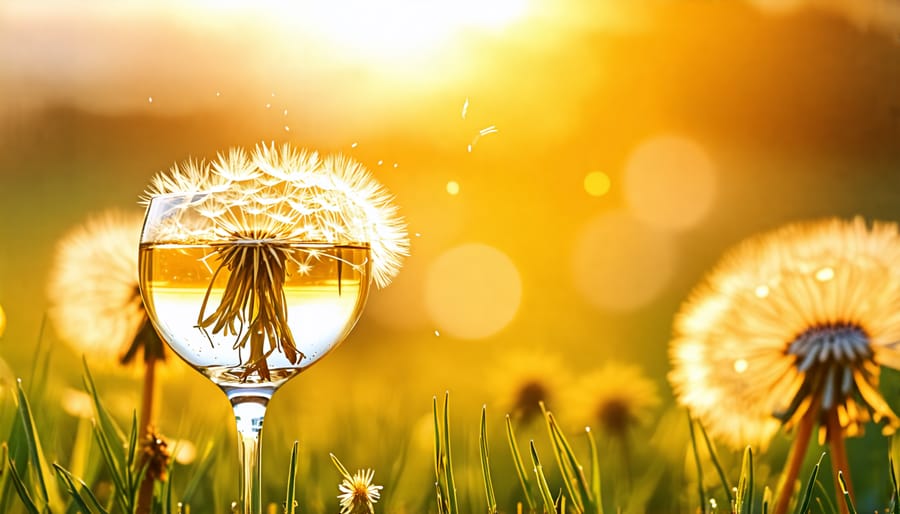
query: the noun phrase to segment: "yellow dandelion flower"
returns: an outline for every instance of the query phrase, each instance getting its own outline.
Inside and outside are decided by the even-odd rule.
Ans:
[[[615,362],[607,362],[601,368],[582,377],[569,392],[569,400],[565,403],[572,411],[571,417],[585,426],[596,427],[609,437],[625,438],[631,430],[647,424],[655,410],[661,403],[656,384],[645,376],[639,366]]]
[[[878,391],[879,366],[900,367],[900,315],[900,241],[897,224],[875,222],[870,228],[861,217],[850,221],[834,219],[794,224],[747,240],[730,251],[694,291],[677,316],[670,351],[673,367],[669,376],[679,400],[715,435],[737,448],[746,444],[765,445],[781,424],[796,431],[795,448],[804,448],[814,425],[820,425],[820,440],[832,443],[833,461],[847,474],[843,438],[860,434],[866,421],[883,422],[885,431],[893,431],[900,422]],[[803,451],[797,450],[791,462],[802,460]],[[793,463],[787,472],[789,484],[793,484]]]
[[[50,302],[49,316],[58,334],[79,351],[89,356],[100,356],[102,361],[109,356],[117,357],[122,363],[130,362],[140,349],[158,359],[164,358],[163,346],[148,320],[139,292],[137,251],[142,220],[140,215],[111,210],[90,217],[82,224],[73,228],[61,238],[57,245],[46,292]]]
[[[553,409],[559,400],[566,385],[567,372],[559,355],[538,351],[509,353],[495,367],[496,371],[490,375],[488,385],[492,390],[496,405],[515,420],[527,423],[541,416],[540,401]]]

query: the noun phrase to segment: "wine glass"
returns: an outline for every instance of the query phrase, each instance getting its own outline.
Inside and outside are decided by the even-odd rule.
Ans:
[[[268,401],[279,387],[330,352],[347,336],[360,316],[373,281],[382,286],[397,270],[408,245],[405,229],[381,188],[353,160],[324,160],[286,147],[280,149],[258,146],[252,158],[235,151],[199,172],[193,162],[152,183],[142,232],[139,258],[141,291],[152,324],[175,353],[218,386],[227,395],[235,414],[241,458],[241,502],[243,514],[261,514],[260,435]]]

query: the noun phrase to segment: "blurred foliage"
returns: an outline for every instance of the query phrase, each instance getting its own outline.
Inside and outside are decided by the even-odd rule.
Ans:
[[[370,401],[350,402],[355,407],[317,428],[332,433],[332,438],[313,431],[298,444],[283,444],[296,420],[272,415],[264,471],[264,496],[271,512],[333,512],[339,511],[337,486],[350,472],[335,472],[331,452],[349,456],[352,462],[376,470],[384,492],[375,512],[455,513],[464,512],[558,512],[596,514],[607,512],[701,512],[768,513],[783,457],[777,447],[763,453],[747,449],[742,453],[720,452],[696,422],[685,423],[683,410],[661,411],[656,424],[638,428],[625,466],[620,440],[596,439],[591,429],[579,434],[564,429],[554,413],[544,408],[540,419],[516,426],[507,415],[505,424],[492,422],[497,418],[484,406],[479,417],[451,416],[449,392],[440,403],[435,396],[430,417],[400,416],[362,407]],[[132,513],[143,468],[134,414],[110,410],[103,399],[110,389],[105,376],[84,372],[84,387],[92,401],[93,437],[90,445],[78,440],[80,419],[65,415],[52,385],[48,348],[44,344],[35,359],[31,378],[25,381],[4,380],[0,427],[4,435],[0,506],[3,512],[37,514],[51,512]],[[237,494],[237,456],[230,415],[224,408],[217,420],[209,419],[220,413],[196,411],[184,414],[177,438],[192,437],[197,458],[187,465],[171,459],[166,480],[155,483],[153,514],[181,512],[228,512]],[[809,505],[813,512],[838,513],[837,503],[847,501],[851,512],[873,508],[898,512],[896,472],[898,445],[893,440],[890,452],[882,445],[855,445],[850,455],[864,453],[878,464],[871,469],[856,469],[859,498],[836,495],[827,471],[820,471],[824,455],[807,467],[807,476],[795,489],[794,502],[800,513]],[[71,471],[73,462],[84,462],[77,475]]]

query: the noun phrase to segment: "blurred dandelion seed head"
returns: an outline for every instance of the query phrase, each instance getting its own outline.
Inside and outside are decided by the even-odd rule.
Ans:
[[[590,425],[598,428],[606,435],[616,437],[624,436],[630,431],[646,424],[651,418],[653,412],[661,403],[656,384],[645,376],[639,366],[617,362],[607,362],[599,369],[584,376],[571,388],[566,403],[572,410],[573,415],[581,425]]]
[[[369,514],[374,512],[374,504],[380,499],[380,491],[384,487],[379,485],[373,485],[374,470],[368,469],[366,470],[359,470],[351,477],[345,477],[342,482],[338,487],[341,494],[337,495],[341,506],[341,514]]]
[[[815,415],[821,425],[826,413],[837,417],[842,434],[830,434],[820,429],[821,438],[859,435],[867,421],[883,422],[886,433],[900,426],[900,421],[878,391],[880,365],[900,369],[900,316],[900,238],[896,224],[875,222],[870,228],[861,217],[849,221],[834,219],[794,224],[748,239],[730,251],[695,289],[676,317],[670,352],[673,368],[669,376],[678,398],[711,432],[738,449],[750,443],[764,447],[782,423],[790,429],[808,413]]]
[[[214,162],[189,161],[155,177],[144,197],[145,201],[155,196],[173,194],[194,194],[185,201],[205,218],[196,220],[175,216],[155,233],[144,238],[158,242],[191,243],[226,239],[319,242],[334,244],[368,244],[371,250],[374,280],[379,287],[387,286],[396,274],[409,250],[406,227],[391,196],[359,162],[341,155],[321,157],[315,152],[299,149],[287,144],[279,146],[272,144],[258,144],[252,152],[237,148],[219,154]]]
[[[90,217],[82,224],[72,229],[58,241],[46,291],[50,303],[49,316],[58,334],[78,351],[88,355],[118,357],[125,352],[138,336],[147,319],[139,292],[137,251],[142,221],[140,214],[109,210]]]

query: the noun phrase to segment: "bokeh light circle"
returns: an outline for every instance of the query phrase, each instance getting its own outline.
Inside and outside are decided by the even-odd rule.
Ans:
[[[483,339],[500,331],[512,321],[521,303],[522,289],[520,274],[512,260],[506,254],[491,246],[478,243],[468,243],[453,248],[440,255],[429,268],[425,283],[425,307],[440,332],[462,339]]]
[[[643,222],[658,228],[670,230],[684,230],[697,224],[708,212],[714,200],[716,187],[716,177],[713,163],[704,149],[694,141],[678,136],[659,136],[644,141],[632,153],[626,165],[624,175],[624,191],[626,201],[633,215]]]
[[[609,192],[611,185],[611,181],[608,175],[600,171],[594,171],[587,174],[584,179],[583,184],[585,190],[590,196],[599,197],[604,195]]]
[[[633,218],[623,211],[599,214],[591,219],[582,227],[577,235],[572,256],[571,269],[576,289],[590,304],[601,310],[622,312],[634,310],[646,305],[658,297],[674,274],[676,263],[676,252],[670,238]]]

